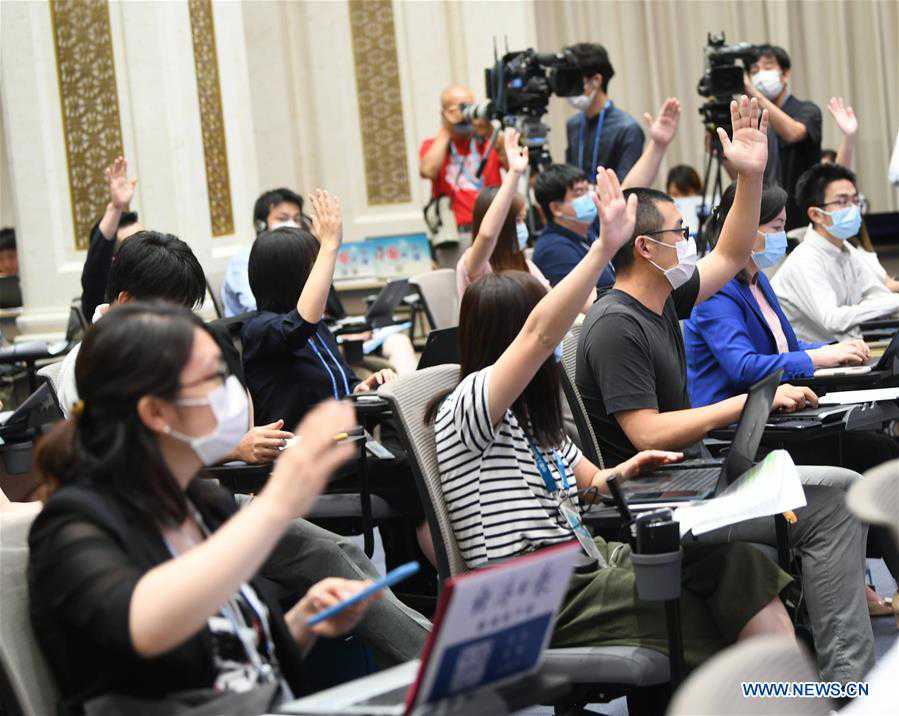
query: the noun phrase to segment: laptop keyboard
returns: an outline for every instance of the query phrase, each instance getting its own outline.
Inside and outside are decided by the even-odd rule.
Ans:
[[[627,484],[635,495],[644,492],[664,492],[673,490],[682,491],[703,491],[716,481],[719,474],[719,469],[707,468],[689,468],[670,472],[652,473],[643,478],[638,478]]]

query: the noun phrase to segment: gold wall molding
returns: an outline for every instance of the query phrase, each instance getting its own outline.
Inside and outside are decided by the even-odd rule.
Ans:
[[[403,203],[411,201],[411,192],[407,164],[406,147],[392,1],[388,0],[350,0],[349,8],[358,102],[359,122],[361,127],[367,196],[369,205]]]
[[[124,154],[119,111],[112,44],[107,0],[51,0],[50,5],[56,63],[72,210],[75,248],[87,249],[92,226],[102,214],[109,200],[103,172],[114,158]]]
[[[226,140],[223,116],[219,72],[211,0],[189,0],[190,19],[198,94],[210,216],[213,237],[234,234],[234,225]]]

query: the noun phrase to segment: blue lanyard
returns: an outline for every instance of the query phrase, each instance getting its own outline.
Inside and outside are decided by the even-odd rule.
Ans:
[[[346,373],[340,363],[335,357],[321,337],[316,334],[316,336],[324,349],[328,354],[335,365],[340,372],[341,377],[345,393],[345,395],[349,395],[350,391],[347,378]],[[341,397],[336,395],[335,395],[335,397]]]
[[[450,151],[453,158],[459,160],[459,172],[457,173],[456,182],[458,186],[458,178],[459,174],[464,174],[464,176],[470,180],[478,191],[483,187],[483,177],[479,179],[471,175],[466,168],[465,163],[465,157],[459,154],[452,139],[450,142]],[[470,140],[470,153],[468,156],[474,155],[478,157],[478,164],[482,161],[484,155],[477,151],[477,145],[473,136]]]
[[[559,490],[557,484],[552,476],[550,469],[544,457],[530,437],[526,435],[527,442],[534,457],[538,471],[543,479],[546,489],[551,496]],[[555,448],[552,452],[555,465],[561,478],[564,489],[567,495],[570,486],[567,479],[565,465]]]
[[[607,100],[599,116],[594,142],[591,165],[585,172],[590,183],[594,183],[598,164],[600,139],[603,127],[605,114],[611,104],[611,100]],[[578,168],[583,169],[584,148],[586,141],[586,113],[580,113],[579,140]]]

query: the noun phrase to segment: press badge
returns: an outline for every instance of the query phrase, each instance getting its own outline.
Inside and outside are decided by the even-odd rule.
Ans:
[[[590,533],[582,522],[581,517],[577,508],[568,496],[560,492],[559,497],[558,509],[565,519],[587,556],[597,561],[600,568],[606,568],[608,564],[598,549]]]

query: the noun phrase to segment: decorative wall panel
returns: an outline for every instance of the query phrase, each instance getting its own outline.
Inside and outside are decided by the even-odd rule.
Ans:
[[[226,141],[221,98],[221,92],[211,0],[189,0],[189,8],[197,84],[210,216],[213,237],[234,234],[234,226]]]
[[[407,165],[406,148],[392,2],[388,0],[350,0],[349,5],[360,125],[362,137],[367,197],[370,205],[402,203],[412,200]]]
[[[123,149],[107,0],[51,0],[50,4],[69,183],[73,217],[74,241],[76,249],[87,249],[91,227],[102,214],[109,199],[103,171],[116,157],[124,154]]]

